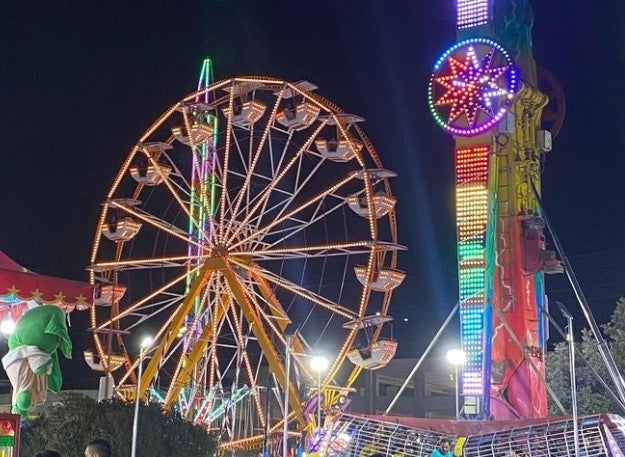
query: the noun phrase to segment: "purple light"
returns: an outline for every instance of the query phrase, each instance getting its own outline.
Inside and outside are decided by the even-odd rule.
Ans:
[[[489,0],[457,0],[457,29],[463,29],[486,24],[489,20]]]

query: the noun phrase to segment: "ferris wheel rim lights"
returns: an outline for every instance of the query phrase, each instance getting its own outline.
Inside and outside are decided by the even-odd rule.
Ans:
[[[497,125],[508,111],[519,88],[520,83],[518,70],[508,52],[496,41],[486,38],[471,38],[456,43],[446,50],[436,61],[428,84],[428,104],[433,117],[439,126],[454,136],[467,137],[477,136],[489,130]],[[473,81],[467,81],[464,77],[463,70],[470,74],[474,70],[485,76],[477,79],[479,87],[473,90],[473,94],[462,93],[461,99],[453,98],[455,88],[469,86],[472,90],[474,86]],[[478,106],[474,108],[474,119],[468,119],[468,108],[466,103],[459,109],[460,113],[454,113],[460,103],[465,101],[467,95],[475,97],[475,102]],[[463,67],[461,62],[453,57],[464,48],[467,50],[460,56],[466,60],[465,65],[471,60],[473,68]],[[490,64],[494,56],[501,57],[505,65],[491,69]],[[491,113],[485,112],[491,105],[491,98],[501,99],[498,103],[499,107]],[[475,45],[490,48],[484,55],[478,56],[474,48]],[[441,112],[440,108],[449,105],[453,105],[449,117]],[[478,123],[477,118],[480,107],[482,112],[488,118]],[[505,79],[505,88],[491,82],[502,78]],[[466,126],[458,126],[455,122],[461,118],[467,118]],[[447,89],[443,94],[436,96],[437,86],[442,86]],[[451,73],[439,73],[447,66],[451,66]],[[483,92],[486,85],[491,86],[491,91]],[[446,79],[452,79],[451,84],[447,83]],[[486,84],[491,76],[490,83]],[[474,103],[470,100],[469,105]]]

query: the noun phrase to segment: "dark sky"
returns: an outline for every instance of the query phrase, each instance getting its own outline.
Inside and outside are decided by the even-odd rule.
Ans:
[[[398,199],[399,241],[410,249],[399,260],[408,277],[396,294],[391,309],[396,318],[408,317],[410,322],[395,324],[395,335],[400,337],[400,355],[418,355],[457,299],[451,138],[434,124],[426,106],[426,84],[435,58],[455,40],[453,0],[425,1],[233,1],[33,2],[5,1],[0,16],[0,114],[2,134],[2,167],[0,249],[27,267],[44,274],[84,279],[99,207],[124,157],[148,125],[165,109],[194,89],[202,57],[214,58],[216,79],[253,74],[310,80],[319,86],[318,92],[346,110],[366,117],[365,129],[387,168],[400,173],[392,184]],[[625,292],[625,213],[623,209],[625,161],[625,7],[621,0],[535,1],[534,55],[538,63],[558,76],[567,96],[567,118],[547,158],[543,178],[544,203],[599,322],[606,322],[618,297]],[[548,279],[548,294],[577,310],[573,295],[564,278]],[[74,364],[80,364],[86,329],[86,316],[73,315],[73,333],[77,347]],[[424,340],[407,337],[416,331]],[[69,377],[68,385],[78,384],[78,379]]]

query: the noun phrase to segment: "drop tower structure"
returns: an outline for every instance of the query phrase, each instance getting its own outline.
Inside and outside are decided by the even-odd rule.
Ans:
[[[533,58],[531,34],[533,15],[527,0],[457,0],[457,42],[444,51],[435,64],[428,88],[428,102],[435,121],[453,137],[456,172],[456,210],[461,344],[466,357],[459,384],[464,401],[463,417],[479,419],[541,418],[547,416],[544,357],[547,328],[542,310],[547,306],[544,288],[544,273],[560,273],[564,270],[554,253],[545,249],[544,222],[540,215],[539,200],[541,192],[540,167],[545,153],[551,149],[551,132],[541,129],[541,114],[549,98],[538,89],[535,62]]]

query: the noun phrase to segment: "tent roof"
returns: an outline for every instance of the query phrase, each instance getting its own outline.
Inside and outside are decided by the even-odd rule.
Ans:
[[[58,306],[69,312],[75,309],[85,309],[93,304],[93,287],[88,283],[49,276],[36,274],[23,267],[9,257],[0,250],[0,319],[10,313],[13,318],[18,318],[30,305],[39,304],[50,304]]]

